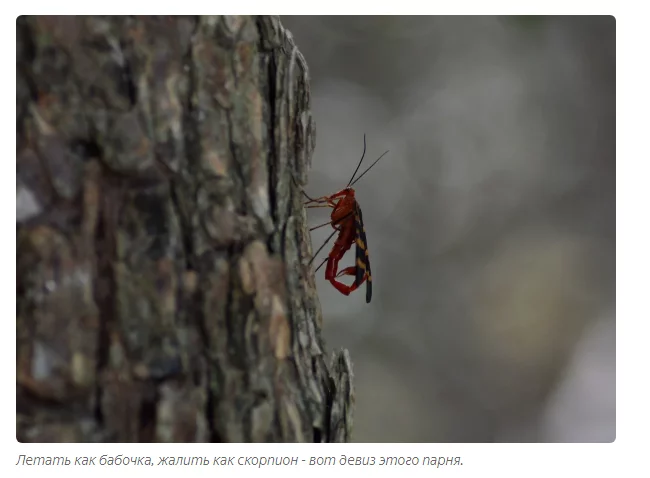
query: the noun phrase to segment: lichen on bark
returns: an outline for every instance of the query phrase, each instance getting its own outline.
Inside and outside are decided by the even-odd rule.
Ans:
[[[61,442],[118,441],[206,442],[345,441],[350,439],[353,396],[351,364],[347,350],[335,353],[329,366],[321,333],[322,319],[311,268],[307,266],[311,249],[300,193],[292,178],[305,182],[316,138],[310,108],[308,65],[277,17],[235,17],[22,17],[18,18],[17,79],[17,436],[20,441]]]

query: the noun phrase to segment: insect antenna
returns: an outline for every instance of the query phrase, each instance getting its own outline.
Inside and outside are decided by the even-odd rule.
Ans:
[[[363,138],[364,140],[364,144],[362,156],[351,178],[346,187],[350,187],[353,182],[355,176],[358,171],[363,160],[365,156],[366,148],[366,137],[365,132]]]
[[[385,152],[376,160],[360,175],[352,182],[347,186],[350,187],[353,185],[363,177],[379,160],[386,155],[389,151],[388,150]]]

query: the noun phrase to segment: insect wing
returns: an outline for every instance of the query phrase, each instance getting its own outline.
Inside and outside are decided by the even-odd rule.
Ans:
[[[372,295],[372,282],[370,265],[368,247],[361,210],[358,204],[356,204],[355,211],[355,228],[356,236],[355,240],[356,244],[355,259],[356,271],[355,282],[357,286],[361,284],[366,277],[366,302],[370,303]]]

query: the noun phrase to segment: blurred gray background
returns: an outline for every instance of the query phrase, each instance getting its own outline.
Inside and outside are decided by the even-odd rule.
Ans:
[[[347,347],[353,360],[357,386],[354,439],[359,442],[522,442],[613,441],[615,434],[615,21],[614,17],[339,17],[281,17],[310,66],[313,108],[317,129],[316,149],[306,191],[313,197],[332,193],[346,185],[360,157],[364,132],[368,140],[367,165],[387,149],[391,151],[355,187],[363,211],[373,273],[374,296],[367,306],[363,290],[345,298],[324,280],[324,268],[317,275],[328,349]],[[326,222],[328,211],[316,209],[308,213],[311,224]],[[329,233],[323,228],[312,234],[314,251]],[[351,255],[341,264],[352,265]]]

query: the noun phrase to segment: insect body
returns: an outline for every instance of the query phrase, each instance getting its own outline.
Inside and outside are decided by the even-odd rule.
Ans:
[[[364,134],[364,153],[355,171],[346,188],[332,195],[313,199],[303,193],[308,200],[304,205],[309,208],[316,207],[332,207],[331,221],[311,229],[312,230],[328,225],[332,226],[334,231],[314,255],[316,256],[335,234],[339,233],[333,247],[328,256],[319,266],[316,271],[327,261],[325,277],[338,291],[347,296],[366,282],[366,302],[370,303],[372,296],[372,280],[367,242],[361,209],[355,197],[355,190],[351,187],[382,158],[388,151],[381,156],[355,180],[354,178],[365,155],[366,144]],[[338,263],[352,246],[354,242],[356,244],[355,255],[355,265],[338,270]],[[347,275],[354,276],[354,282],[349,286],[337,279]]]
[[[326,279],[330,281],[335,288],[345,295],[349,295],[353,291],[366,282],[366,302],[370,303],[372,295],[372,279],[369,258],[368,247],[363,223],[361,209],[355,200],[354,209],[354,214],[345,223],[345,227],[341,230],[333,248],[328,257],[325,275]],[[337,273],[339,261],[350,248],[353,242],[356,242],[355,259],[355,265],[346,268]],[[336,279],[344,275],[352,275],[355,279],[352,285],[347,286]]]

